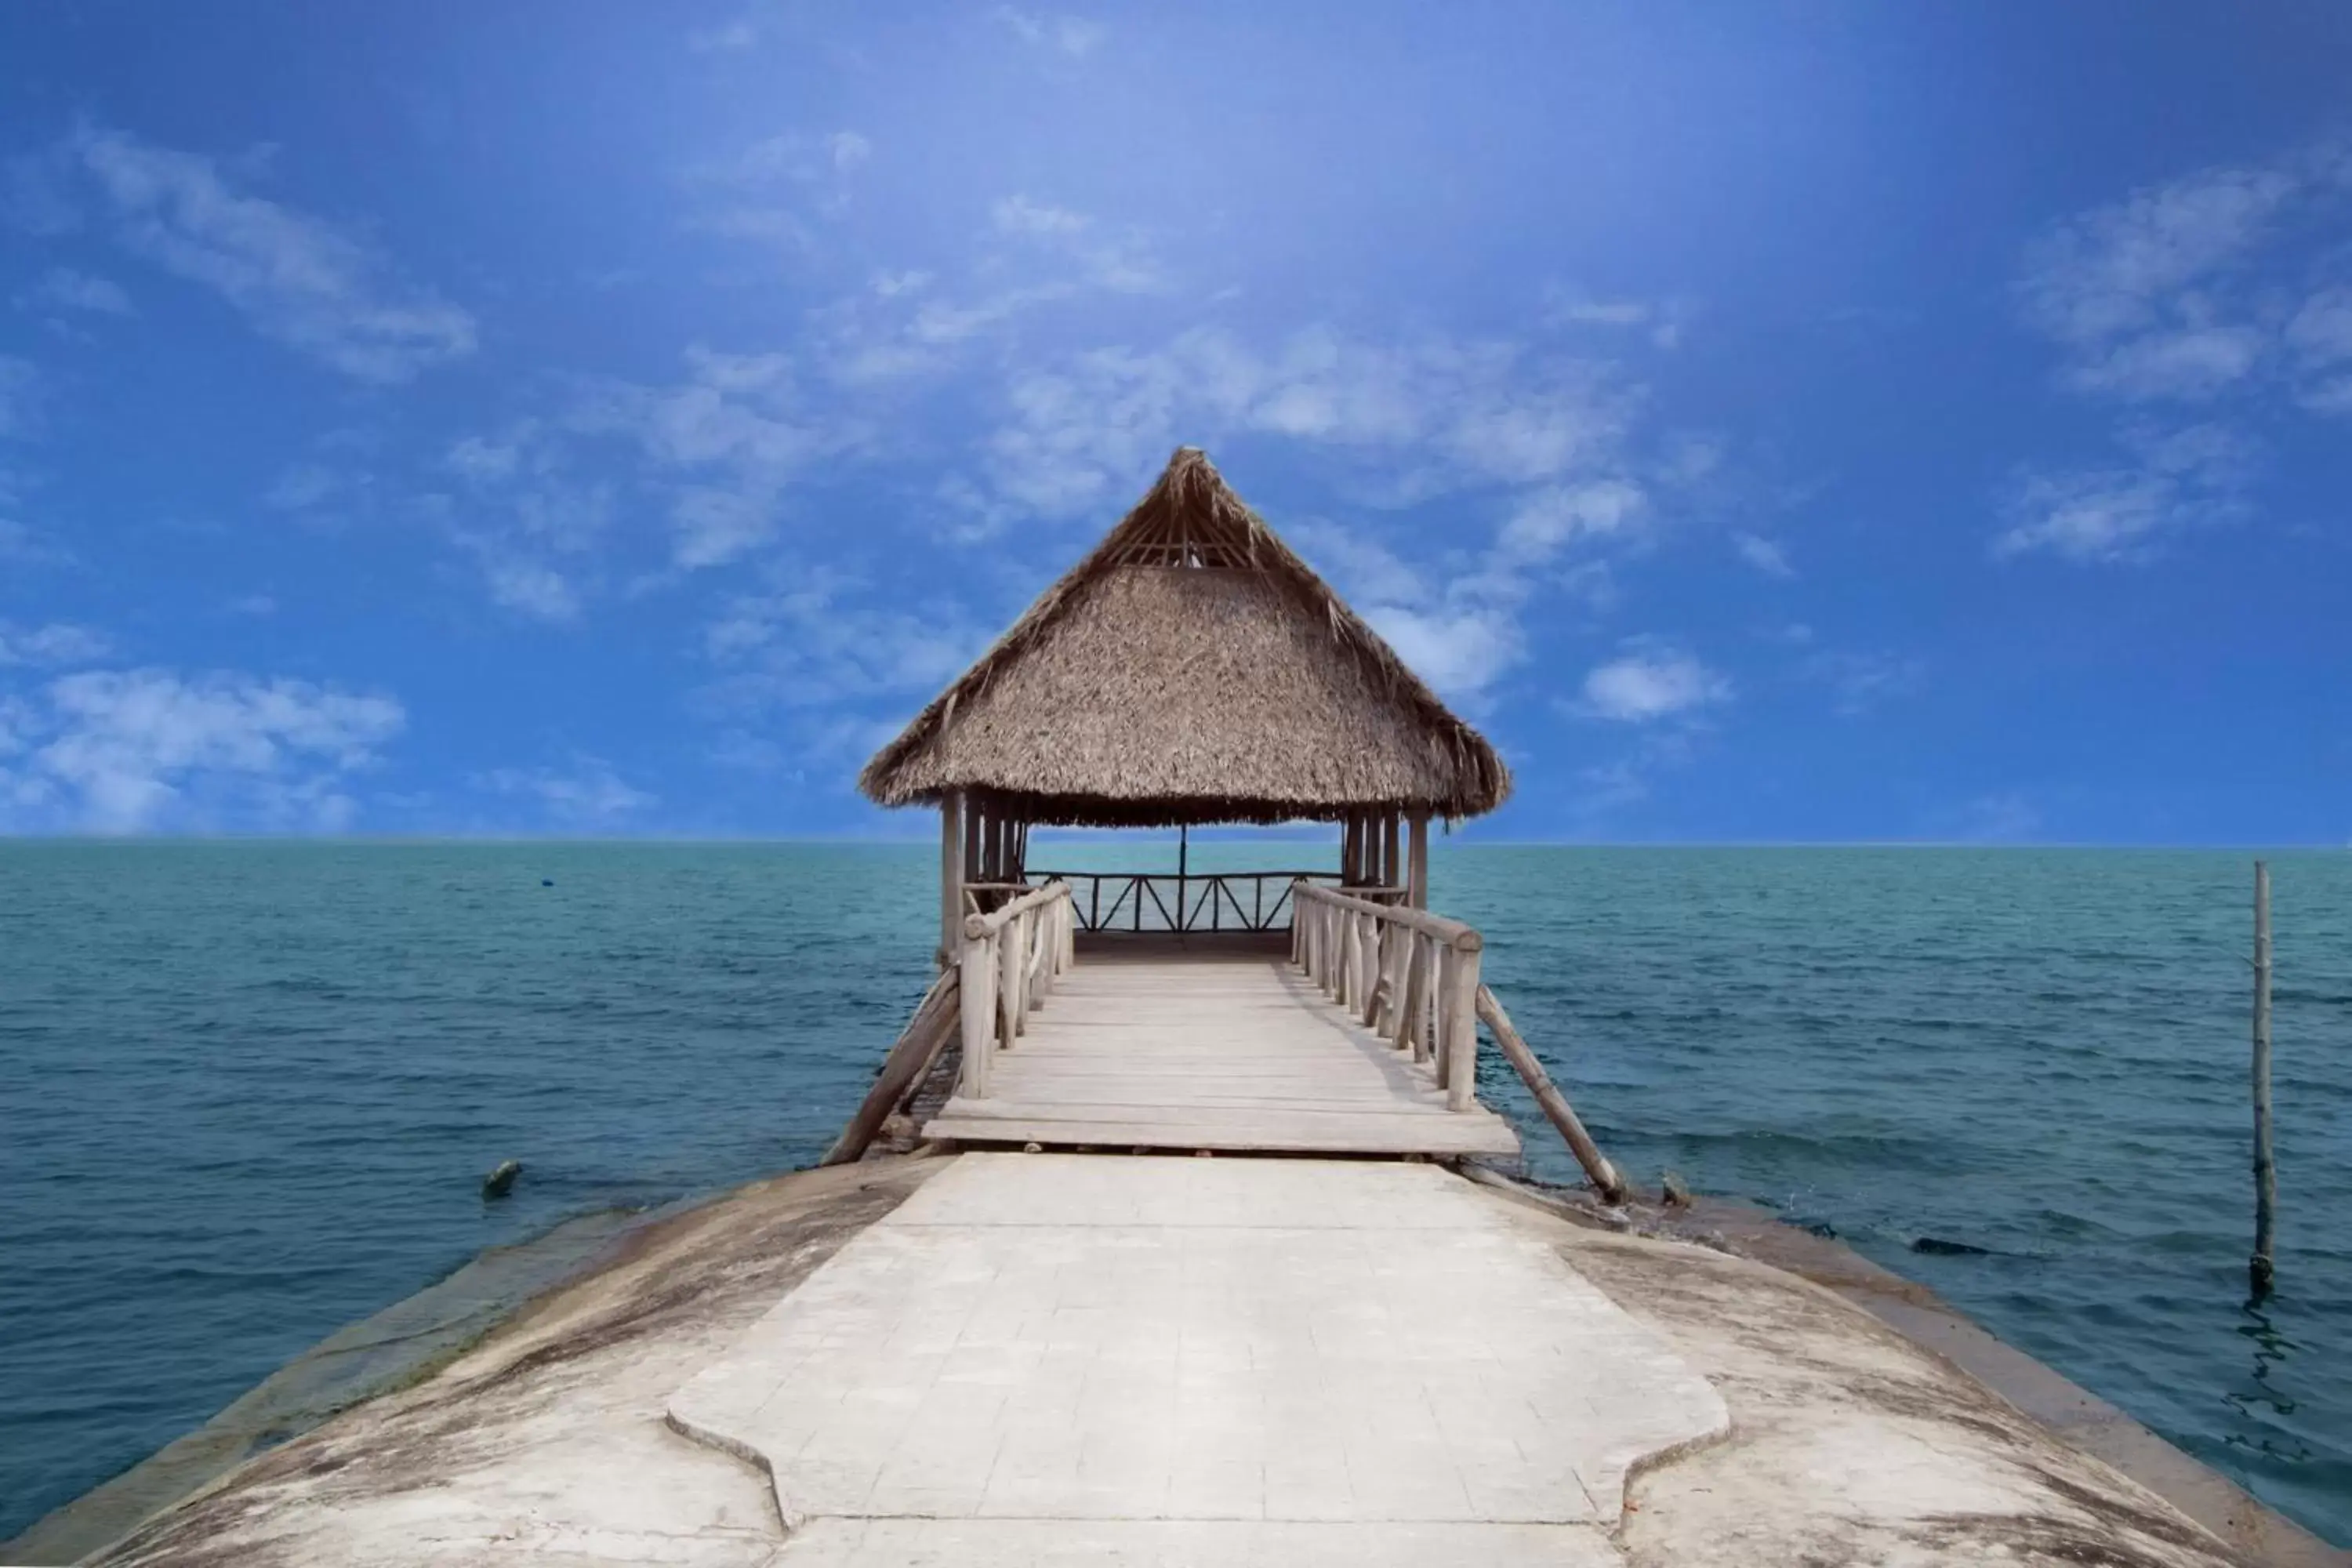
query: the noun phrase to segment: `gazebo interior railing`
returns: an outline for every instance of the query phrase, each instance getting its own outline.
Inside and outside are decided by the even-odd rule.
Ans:
[[[1071,887],[1078,931],[1089,934],[1166,932],[1268,932],[1290,930],[1294,886],[1300,881],[1322,883],[1372,901],[1399,902],[1406,897],[1405,888],[1349,885],[1340,871],[1289,869],[1160,872],[1033,868],[1027,884],[968,886],[969,893],[1000,898],[1039,885],[1064,882]]]

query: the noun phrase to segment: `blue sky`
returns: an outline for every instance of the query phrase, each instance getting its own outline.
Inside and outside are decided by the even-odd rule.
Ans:
[[[1518,796],[1477,832],[1515,838],[2344,843],[2351,836],[2352,125],[2352,10],[2331,5],[940,6],[549,4],[11,7],[0,13],[0,831],[845,835],[929,831],[858,802],[856,765],[1135,500],[1178,443],[1203,445],[1244,493],[1512,759]]]

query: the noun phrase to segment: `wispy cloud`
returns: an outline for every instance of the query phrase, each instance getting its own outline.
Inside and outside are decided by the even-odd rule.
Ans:
[[[1670,350],[1679,347],[1685,328],[1694,312],[1688,302],[1675,299],[1602,298],[1580,289],[1553,285],[1545,290],[1543,319],[1549,326],[1643,334],[1657,348]]]
[[[357,380],[394,384],[474,351],[477,327],[470,313],[401,279],[387,258],[341,227],[279,203],[242,191],[209,158],[153,145],[122,132],[85,128],[68,139],[58,155],[77,174],[127,248],[170,272],[215,290],[262,332]]]
[[[52,623],[32,626],[20,626],[0,620],[0,666],[64,666],[92,663],[106,658],[111,651],[110,639],[93,628],[68,623]]]
[[[695,227],[725,237],[781,246],[809,254],[820,248],[820,224],[840,219],[851,207],[859,172],[872,160],[876,150],[871,139],[856,130],[839,129],[827,132],[785,132],[756,141],[726,156],[698,164],[686,172],[687,184],[706,197],[691,221]]]
[[[2248,510],[2247,492],[2259,460],[2252,444],[2221,426],[2200,425],[2168,432],[2138,426],[2126,429],[2122,441],[2131,462],[2021,476],[2005,503],[2011,522],[1994,541],[1993,553],[2002,558],[2040,552],[2079,562],[2146,562],[2175,537],[2195,528],[2237,521]]]
[[[1919,659],[1898,654],[1881,651],[1822,650],[1807,655],[1797,666],[1801,678],[1828,688],[1835,712],[1843,717],[1861,717],[1886,703],[1919,691],[1927,670]]]
[[[982,480],[972,489],[1008,516],[1062,517],[1087,513],[1138,490],[1175,444],[1255,433],[1352,453],[1381,470],[1399,502],[1483,485],[1541,484],[1591,466],[1618,445],[1640,398],[1602,363],[1542,357],[1511,342],[1433,340],[1392,344],[1321,327],[1299,331],[1265,350],[1216,328],[1186,331],[1154,351],[1104,349],[1013,374],[1007,386],[1007,416],[985,441]]]
[[[1672,643],[1652,638],[1633,639],[1620,657],[1593,668],[1586,676],[1572,711],[1580,717],[1640,725],[1687,714],[1732,700],[1735,691],[1729,679]]]
[[[136,313],[127,292],[110,279],[56,267],[16,297],[20,307],[127,317]]]
[[[587,582],[603,569],[594,550],[612,528],[618,504],[611,484],[580,476],[572,453],[561,434],[537,420],[524,419],[495,437],[472,436],[454,442],[442,458],[442,472],[455,482],[455,490],[430,493],[421,505],[476,563],[492,601],[530,618],[554,623],[575,621],[583,612]]]
[[[1796,573],[1780,543],[1760,535],[1744,531],[1734,533],[1733,540],[1735,549],[1743,562],[1764,575],[1783,580],[1794,578]]]
[[[347,790],[351,776],[376,763],[379,748],[401,731],[406,715],[397,700],[289,679],[223,673],[192,677],[160,668],[67,674],[14,707],[0,756],[0,818],[15,829],[133,833],[159,828],[337,830],[352,822],[358,805]]]
[[[24,439],[35,434],[39,427],[44,384],[39,372],[32,361],[0,353],[0,439]]]
[[[883,701],[897,704],[915,696],[924,700],[961,672],[984,649],[992,636],[962,605],[946,601],[908,606],[877,600],[867,584],[840,573],[781,564],[771,569],[766,591],[735,595],[705,627],[705,652],[722,675],[706,695],[731,708],[811,709]]]
[[[2316,415],[2352,414],[2352,292],[2341,283],[2343,220],[2352,206],[2352,146],[2328,142],[2263,163],[2201,169],[2063,220],[2028,248],[2017,289],[2027,320],[2061,351],[2060,384],[2087,397],[2129,405],[2192,405],[2207,409],[2197,423],[2165,432],[2142,418],[2118,433],[2126,459],[2028,470],[2002,500],[2009,521],[1992,543],[1997,556],[2044,551],[2081,563],[2146,561],[2167,541],[2200,525],[2239,518],[2250,510],[2252,468],[2247,442],[2229,427],[2287,401]]]
[[[2137,401],[2210,398],[2274,361],[2282,334],[2300,310],[2325,309],[2331,289],[2310,289],[2304,279],[2327,272],[2352,188],[2352,146],[2330,142],[2259,165],[2202,169],[2065,220],[2030,247],[2018,289],[2031,321],[2070,352],[2063,377],[2079,389]]]
[[[477,783],[490,793],[533,801],[549,825],[573,829],[608,828],[621,826],[658,804],[657,797],[624,781],[604,760],[582,755],[565,768],[499,769],[480,776]]]
[[[753,48],[761,40],[763,32],[757,20],[750,16],[740,16],[708,27],[691,29],[687,36],[688,48],[698,53],[738,53]]]
[[[1108,34],[1100,23],[1069,15],[1031,11],[1002,5],[993,13],[998,22],[1024,44],[1067,60],[1079,60],[1093,53]]]
[[[787,491],[815,462],[853,451],[871,437],[868,426],[854,411],[819,404],[802,393],[791,360],[779,353],[730,353],[698,347],[688,350],[685,379],[673,384],[651,385],[611,380],[582,384],[564,422],[575,432],[617,437],[635,446],[667,500],[673,566],[689,571],[725,563],[771,540],[781,526]]]
[[[895,601],[858,577],[787,561],[768,567],[763,589],[730,597],[704,627],[704,650],[714,674],[695,700],[703,715],[729,723],[718,760],[731,767],[796,776],[806,766],[822,766],[836,775],[886,742],[915,710],[976,659],[996,634],[959,601],[940,596],[912,605]]]

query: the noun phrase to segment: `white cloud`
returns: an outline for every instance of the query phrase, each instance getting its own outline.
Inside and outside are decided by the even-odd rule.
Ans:
[[[2155,331],[2104,346],[2068,372],[2069,384],[2086,392],[2112,394],[2129,402],[2159,400],[2208,401],[2245,381],[2253,373],[2270,346],[2267,334],[2252,327],[2213,324]]]
[[[1543,318],[1548,326],[1644,332],[1657,348],[1672,350],[1678,347],[1692,311],[1686,303],[1675,300],[1604,299],[1579,290],[1552,286],[1546,290]]]
[[[688,571],[726,563],[774,537],[782,522],[790,487],[818,461],[852,452],[871,438],[866,424],[841,406],[819,406],[800,393],[790,361],[782,354],[727,354],[698,347],[688,350],[686,379],[659,386],[610,381],[584,384],[565,421],[575,432],[616,437],[635,445],[667,499],[672,565]]]
[[[167,270],[213,289],[264,333],[357,380],[400,383],[434,365],[465,356],[476,347],[476,323],[469,313],[398,279],[385,259],[367,245],[325,221],[235,188],[210,159],[148,144],[121,132],[83,130],[65,145],[68,156],[94,186],[127,247]]]
[[[1067,15],[1030,12],[1001,5],[994,14],[999,22],[1025,43],[1068,59],[1080,59],[1090,54],[1102,41],[1107,32],[1101,24]]]
[[[0,773],[0,804],[12,827],[131,833],[163,828],[291,828],[331,831],[349,826],[358,807],[344,789],[350,775],[375,763],[377,748],[400,731],[406,717],[397,700],[295,680],[220,673],[189,678],[165,668],[81,672],[55,679],[32,701],[19,701],[10,724],[17,753]]]
[[[2352,185],[2352,162],[2340,148],[2323,145],[2258,165],[2203,169],[2067,219],[2029,247],[2018,289],[2028,320],[2062,348],[2061,383],[2073,390],[2127,403],[2200,402],[2250,395],[2318,370],[2306,352],[2315,326],[2322,339],[2336,288],[2297,286],[2296,274],[2323,276],[2341,266],[2327,255]],[[2331,402],[2325,381],[2302,388],[2299,400],[2323,413]]]
[[[555,825],[571,827],[613,826],[657,804],[657,797],[625,783],[604,760],[581,756],[570,769],[499,769],[482,776],[478,784],[494,793],[534,800]]]
[[[2305,378],[2298,398],[2306,410],[2324,415],[2352,416],[2352,287],[2336,287],[2315,293],[2302,306],[2284,330],[2284,341]]]
[[[1546,562],[1574,542],[1619,536],[1640,525],[1649,504],[1644,491],[1628,479],[1616,477],[1571,484],[1553,484],[1531,492],[1521,500],[1503,527],[1497,540],[1497,554],[1512,564]]]
[[[2000,558],[2042,551],[2083,563],[2147,561],[2172,536],[2189,529],[2238,520],[2246,510],[2245,493],[2258,460],[2251,444],[2221,426],[2203,425],[2168,432],[2134,426],[2123,438],[2135,460],[2131,464],[2053,472],[2028,472],[2015,486],[2006,506],[2012,521],[1994,541],[1993,553]]]
[[[126,291],[111,279],[58,267],[48,271],[38,283],[17,297],[21,305],[31,306],[126,317],[136,313]]]
[[[1802,677],[1827,686],[1832,695],[1835,711],[1843,716],[1856,717],[1871,712],[1885,703],[1916,691],[1924,679],[1925,668],[1917,659],[1885,652],[1824,651],[1806,657],[1798,667]]]
[[[107,658],[112,646],[104,635],[89,627],[66,623],[52,623],[36,626],[16,626],[0,620],[0,666],[58,666],[92,663]]]
[[[352,477],[324,464],[308,461],[293,465],[282,471],[263,494],[263,503],[274,510],[299,512],[312,511],[350,486]]]
[[[1738,532],[1733,535],[1734,547],[1742,560],[1751,567],[1768,576],[1781,579],[1793,578],[1796,574],[1781,544],[1762,536],[1748,532]]]
[[[1623,722],[1646,723],[1729,701],[1734,694],[1730,682],[1690,654],[1664,644],[1640,638],[1623,656],[1591,669],[1581,685],[1581,700],[1575,710],[1580,716]]]
[[[518,553],[496,539],[479,534],[461,535],[461,541],[476,557],[482,573],[484,584],[494,603],[535,619],[559,624],[578,620],[583,609],[578,591],[562,572],[546,562]]]
[[[835,174],[846,175],[867,162],[873,154],[873,144],[866,136],[852,131],[836,131],[826,135],[823,140],[824,147]]]
[[[767,592],[737,595],[705,629],[705,653],[728,674],[707,695],[728,707],[814,709],[883,699],[928,698],[969,666],[992,638],[961,605],[944,601],[914,607],[871,602],[861,596],[862,584],[836,574],[780,566],[770,572],[774,585]]]
[[[761,36],[760,27],[751,17],[736,17],[715,26],[691,30],[688,36],[688,47],[697,53],[732,53],[749,50],[757,45]]]
[[[1381,342],[1323,328],[1303,330],[1268,350],[1255,349],[1225,331],[1188,330],[1155,351],[1100,350],[1013,376],[1007,388],[1008,416],[985,443],[985,483],[973,489],[1005,516],[1070,516],[1113,505],[1139,491],[1180,440],[1201,444],[1244,433],[1276,435],[1355,453],[1381,468],[1398,500],[1408,500],[1481,485],[1534,484],[1562,478],[1604,459],[1621,441],[1636,399],[1602,364],[1538,356],[1505,342],[1428,340],[1408,344]]]
[[[1066,237],[1082,233],[1090,226],[1087,216],[1059,206],[1035,202],[1024,195],[1017,195],[1000,200],[991,212],[995,227],[1002,233],[1031,236]]]
[[[1418,609],[1391,603],[1370,605],[1362,614],[1407,666],[1444,696],[1473,703],[1525,656],[1525,637],[1513,606],[1496,604],[1451,604],[1433,609]]]
[[[2200,172],[2168,184],[2144,189],[2119,202],[2092,210],[2061,225],[2032,247],[2021,289],[2031,318],[2052,335],[2070,344],[2099,344],[2160,326],[2177,314],[2183,300],[2242,263],[2267,236],[2282,210],[2298,193],[2299,181],[2290,170],[2219,168]]]
[[[0,353],[0,439],[22,439],[33,435],[38,429],[42,383],[38,371],[31,361]]]
[[[561,434],[540,421],[526,419],[496,437],[471,436],[451,444],[441,466],[461,482],[457,495],[431,495],[423,508],[476,563],[493,602],[533,618],[554,623],[572,622],[583,613],[582,575],[594,572],[596,549],[610,532],[618,507],[611,485],[577,477],[574,456]]]
[[[685,176],[692,185],[720,195],[719,203],[694,217],[694,226],[729,237],[758,241],[806,252],[818,248],[820,231],[810,219],[837,220],[850,208],[856,174],[875,155],[874,142],[863,133],[845,128],[821,134],[790,131],[753,142],[733,155],[690,168]]]

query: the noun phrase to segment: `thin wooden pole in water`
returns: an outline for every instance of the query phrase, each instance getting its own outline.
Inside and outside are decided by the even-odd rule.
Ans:
[[[2276,1178],[2273,1147],[2271,993],[2272,974],[2270,884],[2267,863],[2255,862],[2254,985],[2252,1081],[2254,1123],[2255,1240],[2248,1269],[2252,1294],[2257,1300],[2271,1293],[2273,1277],[2273,1243]]]

